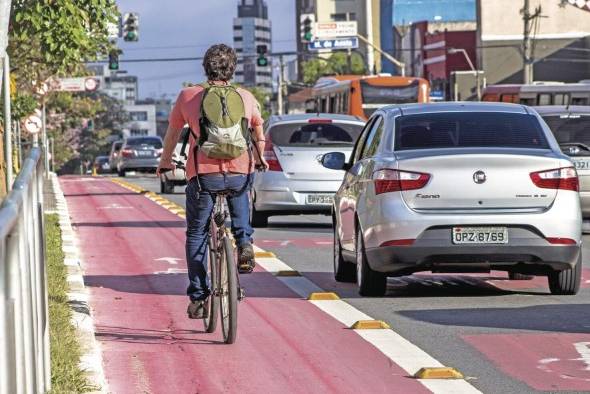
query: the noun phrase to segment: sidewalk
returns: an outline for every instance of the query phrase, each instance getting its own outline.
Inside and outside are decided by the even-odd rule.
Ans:
[[[112,393],[207,393],[228,392],[251,393],[324,393],[328,392],[417,393],[428,391],[419,381],[406,377],[407,373],[358,335],[292,291],[272,275],[259,268],[252,274],[240,276],[247,298],[240,304],[239,334],[235,345],[223,345],[220,333],[210,334],[203,333],[201,321],[188,320],[185,314],[187,299],[184,294],[187,282],[184,258],[184,220],[144,197],[103,178],[73,178],[62,178],[61,182],[78,239],[85,270],[85,281],[91,292],[91,305],[97,330],[96,336],[102,346],[106,376]]]

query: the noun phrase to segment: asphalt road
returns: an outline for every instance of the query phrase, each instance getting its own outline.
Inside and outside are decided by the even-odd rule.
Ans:
[[[349,303],[372,317],[386,321],[398,333],[446,365],[455,367],[468,377],[475,387],[486,393],[590,392],[590,264],[585,257],[582,289],[577,296],[553,296],[549,294],[545,277],[540,277],[525,281],[509,281],[505,273],[497,272],[480,275],[448,275],[424,273],[407,277],[389,279],[387,296],[379,298],[359,298],[354,284],[341,284],[334,281],[332,271],[332,231],[329,216],[309,216],[288,216],[271,218],[268,228],[255,230],[255,243],[262,248],[274,252],[280,259],[327,291],[335,291]],[[153,176],[132,176],[125,179],[153,191],[159,192],[159,184]],[[176,193],[165,197],[184,206],[185,200],[182,188],[178,187]],[[590,256],[590,250],[585,246],[583,255]]]

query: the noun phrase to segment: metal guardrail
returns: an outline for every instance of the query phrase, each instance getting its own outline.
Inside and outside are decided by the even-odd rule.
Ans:
[[[43,393],[49,391],[51,382],[49,347],[49,335],[47,281],[45,262],[45,250],[43,208],[43,162],[40,148],[34,148],[25,161],[11,191],[0,207],[0,394]]]

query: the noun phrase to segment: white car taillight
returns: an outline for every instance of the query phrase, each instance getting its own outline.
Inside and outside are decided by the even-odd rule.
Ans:
[[[530,173],[530,178],[537,187],[548,189],[557,189],[575,191],[579,191],[579,182],[577,173],[574,167],[566,167],[562,168],[548,170]]]
[[[381,169],[373,172],[373,178],[375,186],[375,193],[378,194],[399,191],[421,189],[427,184],[430,179],[430,175],[425,173],[412,172],[393,169]]]

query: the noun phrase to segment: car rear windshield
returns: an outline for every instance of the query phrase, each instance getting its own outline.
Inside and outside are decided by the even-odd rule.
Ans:
[[[270,132],[270,137],[273,144],[279,146],[297,146],[301,147],[318,146],[353,146],[362,131],[363,125],[359,124],[329,123],[310,123],[306,122],[302,123],[278,124],[271,127]]]
[[[562,146],[578,147],[578,149],[566,151],[569,154],[586,156],[590,154],[590,115],[566,114],[560,115],[543,116],[543,118],[550,128],[559,144]]]
[[[431,113],[400,116],[396,120],[395,150],[429,149],[438,148],[460,148],[485,147],[549,149],[549,145],[541,125],[534,115],[496,112],[446,112],[444,113]]]
[[[122,140],[121,142],[115,142],[113,146],[114,150],[115,151],[119,151],[121,148],[123,144]]]
[[[126,145],[136,147],[145,146],[158,149],[162,148],[162,143],[160,139],[156,138],[135,138],[127,140],[127,141]]]

